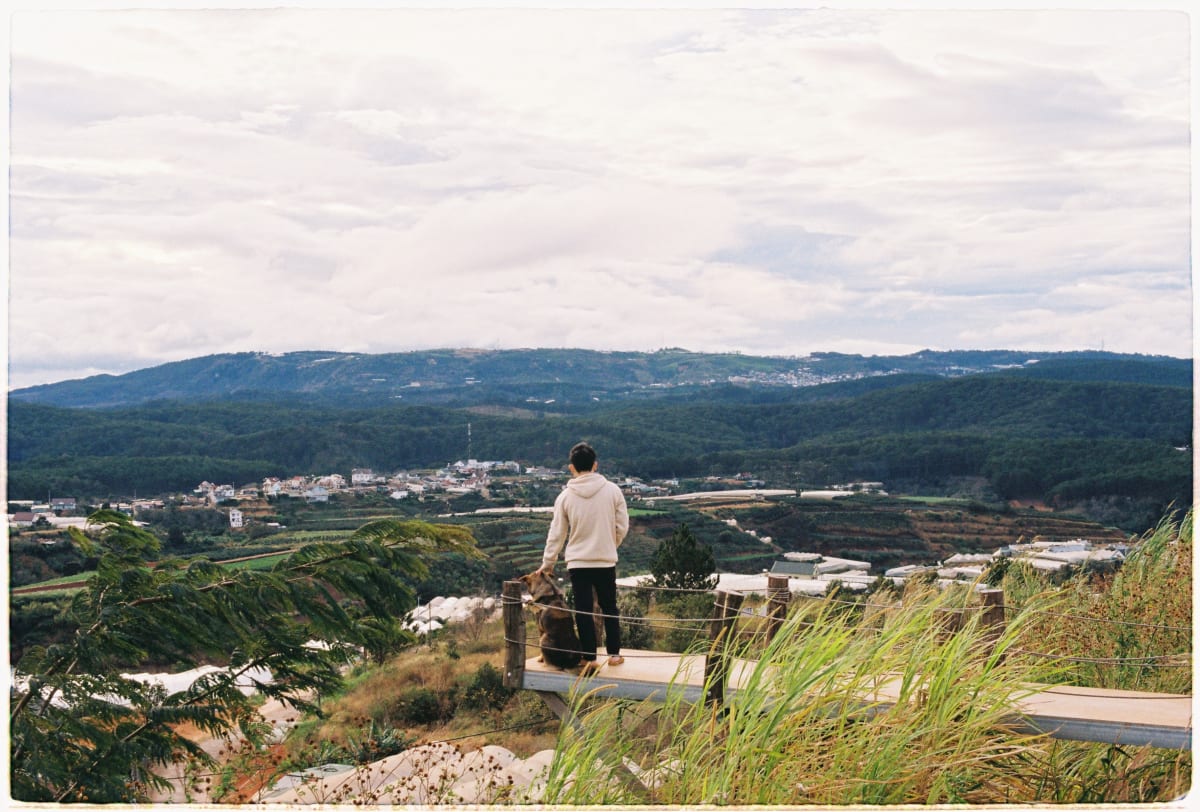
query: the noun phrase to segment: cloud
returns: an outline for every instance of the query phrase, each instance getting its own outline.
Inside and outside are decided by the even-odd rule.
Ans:
[[[1188,29],[1166,12],[742,10],[273,10],[25,12],[13,18],[9,343],[12,386],[101,369],[118,371],[211,352],[308,349],[390,351],[447,345],[710,349],[796,354],[825,349],[884,353],[924,348],[1093,348],[1191,355]]]

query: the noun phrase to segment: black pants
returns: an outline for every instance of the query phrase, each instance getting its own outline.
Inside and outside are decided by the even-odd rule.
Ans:
[[[568,569],[572,586],[576,623],[584,660],[594,661],[597,645],[593,615],[593,587],[598,599],[600,611],[604,616],[605,642],[606,651],[611,656],[619,654],[621,647],[621,633],[618,615],[615,570],[615,566],[604,568],[580,568]]]

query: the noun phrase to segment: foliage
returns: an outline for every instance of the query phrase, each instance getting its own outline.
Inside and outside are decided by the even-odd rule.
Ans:
[[[403,751],[416,742],[415,737],[395,728],[381,728],[372,720],[367,729],[359,736],[351,737],[346,752],[350,763],[360,764],[372,762]]]
[[[504,686],[504,678],[500,670],[490,663],[484,663],[473,674],[463,690],[461,705],[467,708],[477,710],[503,706],[515,691]]]
[[[650,566],[653,584],[657,587],[673,590],[710,590],[716,586],[716,563],[711,549],[698,544],[687,523],[682,523],[671,536],[659,545]]]
[[[964,592],[915,588],[866,615],[841,611],[832,599],[798,603],[777,636],[763,649],[757,640],[752,651],[734,647],[733,655],[757,660],[737,691],[719,708],[670,695],[662,705],[617,703],[579,694],[572,699],[582,724],[562,729],[544,801],[552,805],[597,804],[824,807],[890,804],[1014,804],[1118,800],[1138,802],[1169,800],[1187,789],[1191,757],[1181,753],[1081,744],[1076,748],[1013,728],[1013,703],[1036,677],[1056,676],[1020,647],[1026,628],[1053,603],[1051,596],[1032,597],[999,634],[973,617],[956,633],[945,634],[940,618],[961,609]],[[632,763],[650,792],[648,796],[631,791],[612,765]],[[657,720],[651,729],[629,722],[630,717]]]
[[[1193,539],[1193,510],[1165,517],[1156,527],[1134,542],[1124,563],[1112,574],[1078,573],[1058,587],[1027,567],[1008,566],[1003,579],[1006,603],[1015,610],[1047,592],[1057,600],[1054,610],[1032,619],[1025,630],[1024,647],[1066,659],[1058,667],[1070,667],[1069,681],[1079,685],[1185,694],[1191,691]]]
[[[53,593],[40,592],[27,595],[14,595],[10,597],[8,615],[9,631],[9,663],[18,663],[28,647],[35,644],[45,646],[64,643],[76,630],[66,618],[70,603],[71,597],[63,592]]]
[[[749,470],[779,486],[815,487],[856,479],[899,482],[916,489],[941,489],[951,480],[988,478],[987,492],[1006,498],[1037,498],[1062,506],[1116,505],[1133,498],[1135,515],[1116,515],[1122,526],[1191,500],[1191,361],[1079,354],[1019,370],[938,379],[879,373],[907,367],[938,375],[948,375],[951,356],[980,371],[1012,354],[923,354],[891,360],[825,356],[807,362],[807,368],[872,373],[873,378],[810,386],[699,386],[647,388],[733,363],[781,375],[794,361],[673,354],[637,358],[560,352],[491,359],[556,402],[557,419],[504,405],[525,402],[514,389],[484,386],[406,389],[405,401],[355,392],[356,409],[302,395],[186,402],[177,400],[102,409],[65,408],[29,402],[90,402],[85,392],[107,388],[100,382],[72,382],[65,401],[45,389],[27,390],[9,400],[9,498],[36,498],[48,492],[107,495],[191,489],[201,479],[244,482],[270,475],[350,469],[366,465],[382,470],[438,465],[462,456],[465,423],[473,423],[476,456],[554,465],[575,437],[588,436],[605,449],[605,468],[644,477],[694,476]],[[385,378],[450,374],[480,360],[435,353],[436,372],[409,367],[409,359],[348,357],[286,373],[306,379],[305,392],[346,385],[335,368],[398,364]],[[249,381],[263,364],[277,372],[288,364],[249,357],[207,359],[199,368],[245,370],[220,382]],[[162,368],[176,397],[188,397],[185,380]],[[408,405],[418,391],[436,405]],[[149,389],[137,386],[124,396],[140,400]]]
[[[278,698],[300,708],[314,709],[309,696],[332,690],[340,681],[339,670],[357,647],[371,641],[360,620],[401,616],[416,604],[408,579],[425,575],[427,556],[444,550],[472,551],[470,535],[461,529],[416,522],[383,521],[366,524],[344,541],[303,546],[269,570],[229,570],[204,560],[165,559],[149,564],[159,554],[159,540],[119,512],[103,510],[89,516],[91,535],[73,529],[72,538],[85,554],[99,556],[98,570],[73,600],[68,615],[77,630],[71,639],[27,651],[14,670],[19,693],[13,700],[10,716],[12,793],[25,801],[117,802],[142,800],[149,786],[164,784],[150,768],[189,758],[208,765],[212,758],[177,732],[175,726],[185,721],[215,735],[237,730],[253,742],[261,735],[252,704],[237,686],[249,682],[261,696]],[[120,668],[153,658],[193,665],[214,660],[228,664],[176,693],[120,675]]]
[[[9,588],[35,583],[62,575],[73,575],[94,567],[96,562],[85,557],[71,544],[68,535],[55,533],[47,537],[39,535],[32,538],[27,535],[11,537],[8,547],[9,563]]]
[[[653,645],[653,630],[646,620],[646,601],[634,592],[623,591],[618,594],[618,613],[620,617],[622,643],[625,647],[633,649],[650,649]]]
[[[537,415],[525,401],[555,398],[556,404],[592,404],[592,397],[650,396],[669,398],[682,389],[684,399],[699,386],[738,377],[755,377],[766,384],[756,388],[787,392],[800,374],[808,381],[840,380],[839,391],[858,393],[919,377],[952,376],[998,370],[1009,377],[1080,381],[1117,381],[1191,388],[1191,359],[1093,352],[1031,353],[1000,350],[935,352],[927,350],[905,356],[880,357],[835,353],[813,353],[804,359],[690,352],[676,347],[648,353],[545,349],[488,351],[444,349],[384,354],[301,352],[272,355],[253,353],[220,354],[170,363],[117,376],[101,376],[16,390],[11,395],[27,402],[105,408],[166,399],[276,401],[290,393],[318,404],[350,399],[375,403],[398,397],[421,403],[489,403],[521,405],[520,413]],[[720,387],[729,399],[744,400],[755,389],[746,385]]]
[[[675,652],[683,652],[691,650],[700,643],[707,645],[709,632],[707,622],[714,612],[714,595],[706,592],[676,594],[664,593],[656,602],[657,607],[670,619],[661,624],[667,627],[661,644],[662,649]]]
[[[405,723],[412,725],[431,725],[441,721],[453,714],[454,709],[451,696],[439,693],[431,688],[423,687],[411,687],[402,692],[399,697],[399,719]]]
[[[343,743],[326,740],[308,746],[289,756],[272,770],[269,760],[259,759],[238,766],[243,770],[278,772],[289,769],[302,770],[315,765],[332,764],[364,765],[403,751],[416,743],[417,737],[397,728],[383,726],[371,718],[364,729],[350,734]]]
[[[487,577],[490,567],[488,561],[478,556],[467,556],[457,553],[448,553],[438,556],[428,575],[416,583],[418,601],[426,602],[436,596],[461,595],[469,595],[483,588],[495,592],[499,591],[499,582]]]
[[[535,693],[504,688],[503,676],[496,664],[503,655],[503,623],[496,617],[476,641],[456,623],[439,633],[446,642],[457,639],[462,659],[450,660],[447,646],[413,646],[380,664],[364,663],[347,678],[342,691],[323,701],[321,718],[309,718],[295,728],[284,743],[284,753],[275,773],[323,764],[320,751],[344,755],[364,728],[396,729],[406,737],[429,741],[475,734],[481,739],[527,755],[552,746],[557,721]]]
[[[933,620],[937,609],[949,606],[950,595],[925,591],[878,618],[869,633],[829,601],[801,602],[765,650],[755,641],[755,666],[746,683],[719,713],[707,704],[668,699],[659,713],[657,726],[651,736],[638,736],[617,722],[608,705],[600,705],[585,718],[581,728],[564,732],[550,778],[547,802],[559,804],[581,803],[583,786],[592,791],[591,803],[630,803],[623,788],[606,780],[607,767],[600,754],[630,759],[655,777],[650,802],[690,807],[698,805],[816,805],[967,802],[977,799],[969,791],[983,782],[1004,781],[1003,762],[1030,744],[1030,738],[1003,732],[1010,685],[1020,684],[1021,658],[997,656],[976,625],[949,639],[938,635]],[[881,675],[895,675],[893,708],[865,715]],[[967,784],[960,777],[971,764],[981,765],[980,776]],[[1002,652],[1012,643],[1005,637],[997,644]],[[735,647],[735,657],[750,654]]]

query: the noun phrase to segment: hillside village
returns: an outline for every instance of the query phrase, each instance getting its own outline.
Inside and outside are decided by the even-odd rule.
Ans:
[[[334,496],[366,493],[385,494],[392,500],[448,500],[472,493],[488,499],[511,488],[566,481],[565,470],[523,465],[514,460],[459,460],[438,469],[381,473],[368,468],[352,468],[349,478],[340,473],[265,477],[261,482],[238,485],[203,481],[188,493],[159,498],[113,502],[108,506],[136,518],[142,510],[161,510],[168,500],[185,509],[205,508],[226,511],[230,530],[240,531],[259,523],[272,531],[283,527],[265,516],[268,500],[286,498],[326,504]],[[822,594],[834,584],[855,591],[868,590],[881,576],[898,584],[919,575],[947,583],[977,580],[997,559],[1019,559],[1042,571],[1052,572],[1075,567],[1110,569],[1120,565],[1129,548],[1126,544],[1102,543],[1081,539],[1011,543],[989,553],[959,553],[935,564],[906,564],[873,574],[869,562],[805,552],[784,552],[770,569],[757,574],[720,573],[718,588],[765,593],[767,574],[787,576],[793,592]],[[668,479],[645,482],[633,476],[615,479],[632,505],[643,501],[648,508],[666,502],[693,504],[700,508],[727,503],[770,500],[787,497],[808,500],[830,500],[867,492],[886,496],[882,482],[854,482],[805,491],[763,489],[764,482],[745,472],[723,477],[709,476],[700,484],[701,489],[679,494],[680,480]],[[10,502],[9,527],[42,527],[46,528],[83,527],[88,509],[70,497],[53,497],[44,503]],[[474,513],[489,514],[549,511],[549,507],[477,507]],[[623,586],[636,586],[649,576],[635,575],[620,579]],[[739,528],[732,518],[726,523],[758,539],[756,530]],[[773,539],[763,536],[759,540],[770,547]]]

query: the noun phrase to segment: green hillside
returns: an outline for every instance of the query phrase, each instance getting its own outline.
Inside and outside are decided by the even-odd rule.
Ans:
[[[320,354],[217,357],[123,375],[124,387],[138,375],[161,388],[174,380],[180,393],[199,391],[182,383],[188,374],[222,378],[253,364],[260,384],[278,378],[322,392],[204,400],[186,396],[119,407],[73,408],[30,402],[33,389],[10,395],[8,418],[9,499],[40,499],[51,493],[98,499],[189,490],[202,480],[245,483],[267,476],[436,467],[464,458],[516,460],[526,465],[559,466],[565,449],[582,437],[602,448],[607,471],[648,479],[751,473],[773,487],[815,488],[850,480],[880,481],[890,490],[933,495],[960,495],[963,480],[973,481],[970,495],[992,501],[1019,499],[1041,501],[1135,529],[1170,506],[1192,504],[1190,360],[1075,354],[1026,363],[1003,363],[1011,354],[918,354],[894,360],[822,354],[804,362],[837,380],[806,385],[712,379],[733,369],[775,375],[785,361],[797,370],[798,360],[703,355],[679,351],[645,354],[564,352],[404,354],[404,362],[439,370],[423,392],[487,363],[510,371],[509,388],[566,376],[552,386],[573,390],[574,402],[524,404],[474,383],[457,386],[458,405],[417,405],[387,397],[367,406],[354,397],[328,398],[373,364],[396,363],[393,356],[345,356],[322,364]],[[92,382],[94,400],[116,381]],[[595,380],[595,389],[575,389],[583,379]],[[87,388],[84,380],[54,391]],[[582,398],[580,391],[609,393]]]
[[[9,398],[51,405],[96,408],[134,405],[157,400],[274,399],[302,396],[311,403],[347,407],[395,402],[461,405],[484,403],[541,404],[552,400],[557,408],[585,408],[598,401],[671,395],[676,389],[725,385],[790,388],[845,381],[885,379],[902,375],[950,377],[998,371],[1072,380],[1107,380],[1191,387],[1191,360],[1088,352],[1036,353],[1009,351],[924,351],[905,356],[866,356],[819,352],[803,357],[764,357],[733,353],[717,354],[668,349],[652,352],[607,352],[573,349],[482,350],[446,349],[403,353],[355,354],[332,352],[234,353],[184,360],[119,375],[104,375],[15,390]]]

